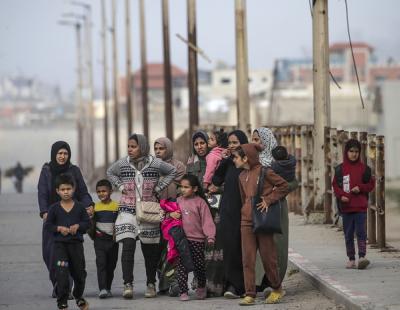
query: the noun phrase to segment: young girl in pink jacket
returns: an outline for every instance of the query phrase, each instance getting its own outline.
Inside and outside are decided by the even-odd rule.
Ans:
[[[210,150],[206,158],[206,170],[203,179],[203,187],[206,191],[211,183],[212,178],[222,159],[222,155],[223,151],[227,148],[228,144],[228,138],[226,133],[221,129],[221,131],[217,131],[209,133],[208,146]]]
[[[213,246],[215,241],[216,228],[201,185],[197,177],[192,175],[185,175],[180,182],[182,195],[177,200],[181,210],[183,228],[189,244],[190,251],[194,265],[194,274],[198,281],[198,287],[196,293],[198,299],[202,299],[206,298],[206,281],[205,258],[204,252],[206,246],[209,247]],[[185,301],[189,300],[188,291],[188,273],[183,265],[179,262],[177,270],[177,274],[180,293],[180,300]],[[179,214],[170,214],[173,216]]]

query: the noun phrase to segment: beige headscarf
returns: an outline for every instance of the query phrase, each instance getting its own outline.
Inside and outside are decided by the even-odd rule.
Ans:
[[[169,138],[165,137],[162,137],[155,140],[154,145],[157,143],[166,148],[166,153],[164,157],[162,158],[161,159],[166,162],[170,162],[172,160],[173,154],[173,144],[171,140]]]

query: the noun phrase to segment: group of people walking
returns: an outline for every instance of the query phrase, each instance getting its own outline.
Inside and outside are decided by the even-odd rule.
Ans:
[[[83,297],[86,274],[82,243],[84,233],[89,232],[94,241],[100,298],[112,297],[111,288],[118,257],[118,248],[122,247],[121,261],[124,286],[122,296],[128,299],[134,297],[134,264],[136,245],[139,240],[144,258],[146,273],[146,290],[144,296],[150,299],[157,296],[157,277],[159,281],[158,292],[180,297],[183,302],[189,300],[188,272],[194,271],[192,286],[198,299],[221,296],[228,298],[242,298],[239,305],[254,305],[257,292],[269,288],[265,303],[277,303],[284,297],[282,282],[286,272],[288,256],[288,211],[285,196],[297,187],[295,176],[296,159],[283,147],[279,146],[271,130],[267,128],[258,128],[252,133],[251,142],[243,131],[237,130],[227,133],[220,131],[211,132],[197,131],[192,135],[192,151],[186,165],[173,158],[173,142],[166,138],[159,138],[153,142],[154,155],[150,155],[150,145],[145,135],[133,134],[128,139],[127,155],[114,163],[107,169],[107,178],[98,182],[95,188],[100,202],[94,203],[88,191],[79,168],[70,162],[71,150],[67,142],[59,141],[53,144],[51,151],[51,161],[43,166],[38,185],[38,194],[40,214],[43,219],[43,255],[53,286],[53,297],[57,297],[58,309],[67,309],[69,297],[75,299],[80,309],[88,309],[88,303]],[[281,234],[254,233],[252,215],[253,199],[260,184],[260,200],[255,207],[264,213],[272,203],[280,202],[280,212]],[[137,211],[145,203],[160,203],[163,207],[159,222],[148,222],[138,218]],[[120,191],[121,197],[118,204],[111,199],[112,189]],[[348,250],[350,260],[354,260],[352,250]],[[362,185],[360,191],[366,191],[370,188]]]

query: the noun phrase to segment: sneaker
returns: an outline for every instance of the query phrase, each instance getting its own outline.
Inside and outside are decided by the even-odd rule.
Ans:
[[[146,291],[144,296],[147,298],[152,298],[156,297],[157,293],[156,295],[156,289],[154,284],[151,283],[147,285]]]
[[[123,293],[122,296],[126,299],[132,299],[133,297],[133,285],[130,283],[128,283],[124,285]]]
[[[106,291],[108,290],[102,289],[99,293],[98,297],[101,299],[107,298],[108,296],[108,292]]]
[[[363,269],[367,269],[366,268],[370,263],[370,261],[364,257],[363,257],[359,259],[357,268],[361,270]]]
[[[346,265],[346,269],[356,269],[356,265],[355,260],[349,260]]]
[[[197,299],[203,300],[204,299],[207,297],[207,291],[205,287],[203,288],[197,288],[196,291],[196,295]]]
[[[107,290],[107,298],[109,298],[113,297],[113,295],[111,291],[112,290]]]
[[[228,299],[238,299],[239,297],[240,296],[236,294],[236,291],[234,287],[233,286],[229,286],[225,293],[224,292],[224,297]]]
[[[250,306],[255,305],[255,298],[250,296],[245,296],[239,303],[240,306]]]
[[[66,304],[58,304],[58,309],[61,310],[68,310],[68,305]]]
[[[285,291],[283,290],[277,290],[279,291],[273,290],[270,295],[266,298],[265,303],[268,304],[274,304],[279,303],[284,296],[285,295]]]
[[[76,302],[77,305],[80,310],[89,310],[89,303],[83,298],[79,298],[81,299],[77,299]]]
[[[190,299],[187,293],[181,293],[179,297],[180,301],[189,301]]]

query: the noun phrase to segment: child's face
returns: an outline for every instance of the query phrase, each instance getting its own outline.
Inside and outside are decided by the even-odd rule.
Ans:
[[[261,141],[259,135],[257,131],[254,131],[252,135],[252,140],[251,138],[252,143],[254,143],[260,145],[261,145]]]
[[[96,192],[100,201],[103,202],[107,202],[111,199],[110,198],[112,192],[111,189],[107,186],[99,186],[96,188]]]
[[[180,189],[183,197],[190,197],[194,195],[197,191],[198,190],[197,187],[193,187],[189,182],[190,181],[183,179],[185,180],[181,180],[180,185],[181,185]]]
[[[138,144],[135,140],[131,139],[132,140],[128,140],[128,156],[131,158],[135,158],[133,159],[139,158],[141,154],[140,149]]]
[[[154,152],[156,157],[162,159],[166,157],[167,153],[167,148],[158,143],[155,143],[154,148]]]
[[[59,165],[63,165],[68,161],[69,155],[68,151],[67,150],[62,148],[62,149],[59,150],[56,155],[56,161]]]
[[[74,187],[72,185],[68,184],[61,184],[56,190],[57,194],[60,196],[61,200],[66,201],[72,199],[74,191]]]
[[[356,148],[353,147],[349,149],[347,153],[348,159],[353,162],[357,161],[359,157],[359,154],[360,152],[358,148]]]
[[[216,138],[214,134],[210,134],[209,137],[208,142],[208,146],[209,148],[213,148],[217,146],[217,142]]]
[[[248,161],[247,156],[241,157],[237,152],[233,152],[233,161],[237,169],[238,168],[243,168],[247,169],[248,167]]]

